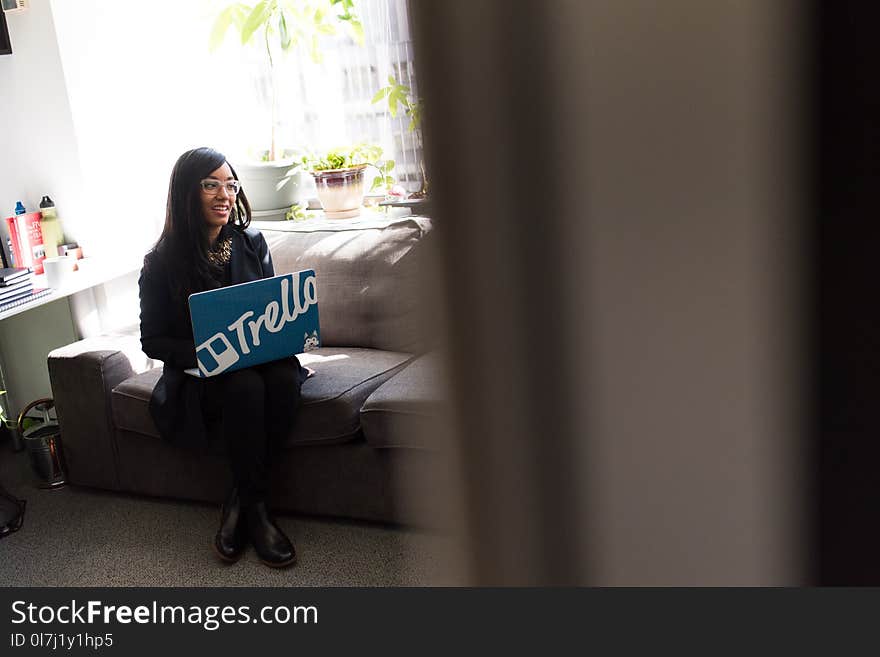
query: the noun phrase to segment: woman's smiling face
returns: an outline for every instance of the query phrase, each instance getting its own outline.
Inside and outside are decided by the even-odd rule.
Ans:
[[[212,228],[220,228],[228,222],[230,213],[235,203],[236,195],[227,189],[227,183],[235,180],[229,164],[225,163],[201,180],[201,193],[203,214],[206,223]],[[205,183],[215,182],[219,183],[214,190],[205,190]]]

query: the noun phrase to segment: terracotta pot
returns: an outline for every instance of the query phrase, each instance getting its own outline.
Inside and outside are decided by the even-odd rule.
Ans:
[[[364,164],[349,168],[318,171],[311,172],[314,178],[317,194],[327,219],[341,219],[354,217],[360,215],[364,194],[364,171],[368,165]]]

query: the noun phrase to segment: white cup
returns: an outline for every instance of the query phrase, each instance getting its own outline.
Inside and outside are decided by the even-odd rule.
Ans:
[[[73,270],[76,263],[75,257],[70,256],[47,257],[42,262],[45,272],[47,285],[53,289],[59,289],[69,282],[73,275]]]

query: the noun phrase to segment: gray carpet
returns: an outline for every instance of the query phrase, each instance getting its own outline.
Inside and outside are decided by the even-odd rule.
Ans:
[[[219,507],[176,501],[117,494],[69,486],[54,490],[38,488],[26,452],[13,453],[10,442],[0,445],[0,482],[15,496],[28,500],[23,528],[0,541],[0,585],[11,586],[410,586],[454,584],[450,575],[453,540],[439,534],[372,524],[295,516],[279,516],[278,521],[297,547],[298,564],[279,571],[261,565],[251,547],[239,562],[228,566],[218,560],[211,549],[211,541],[219,520]]]

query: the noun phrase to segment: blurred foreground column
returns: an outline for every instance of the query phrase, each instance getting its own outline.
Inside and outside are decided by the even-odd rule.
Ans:
[[[798,422],[802,374],[800,316],[802,226],[798,224],[798,130],[800,18],[792,4],[759,0],[728,2],[627,0],[623,2],[411,0],[436,221],[442,242],[454,395],[459,413],[470,579],[474,584],[587,584],[620,585],[797,584],[804,575],[804,453],[809,444]]]

